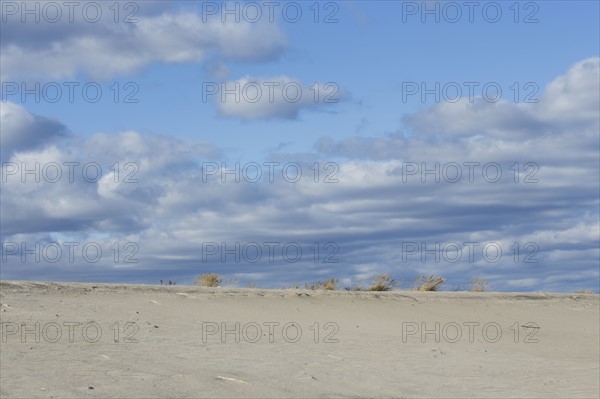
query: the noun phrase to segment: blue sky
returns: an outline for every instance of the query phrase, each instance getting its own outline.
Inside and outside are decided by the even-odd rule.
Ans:
[[[197,273],[212,271],[271,287],[337,276],[346,283],[380,273],[390,273],[407,285],[419,274],[438,273],[448,278],[446,290],[465,286],[471,278],[486,277],[496,290],[574,290],[599,286],[598,161],[600,10],[597,1],[476,2],[471,24],[465,2],[348,1],[334,2],[281,2],[271,23],[265,2],[255,2],[264,15],[254,23],[223,16],[223,2],[122,2],[118,24],[109,3],[103,3],[103,18],[92,24],[76,10],[73,24],[64,16],[57,22],[21,20],[21,2],[2,1],[1,33],[2,125],[2,278],[119,281],[153,283],[162,278],[189,284]],[[203,242],[261,242],[336,243],[340,263],[274,261],[270,262],[201,261]],[[336,162],[338,184],[284,181],[249,183],[202,182],[203,161],[229,163],[300,162],[306,178],[312,163]],[[99,182],[25,182],[12,170],[28,162],[60,162],[97,162],[107,175],[115,162],[136,164],[139,183],[110,185],[110,176]],[[97,263],[60,258],[57,262],[24,260],[12,244],[35,246],[67,240],[136,243],[138,263],[124,265],[105,256]],[[496,184],[487,180],[421,183],[418,176],[404,176],[407,166],[425,162],[429,168],[467,162],[498,163],[505,177]],[[415,242],[429,245],[472,242],[499,243],[505,254],[497,264],[485,259],[455,262],[415,256],[402,263],[402,256]],[[86,102],[77,88],[73,102],[24,99],[13,87],[55,84],[66,90],[65,82],[99,84],[104,94],[97,103]],[[259,103],[220,101],[216,95],[203,102],[203,86],[258,82],[264,93]],[[406,87],[442,87],[453,82],[464,90],[456,102],[415,95],[402,99]],[[293,83],[303,89],[298,103],[285,102],[276,90],[274,102],[265,102],[266,82]],[[338,88],[336,104],[314,100],[310,86],[317,82]],[[514,242],[535,249],[537,264],[510,262]],[[522,170],[529,161],[537,168],[538,183],[524,184],[511,181],[515,162],[523,175],[535,169]],[[480,88],[488,83],[502,89],[499,102],[486,101]],[[280,9],[300,7],[303,17],[291,24]],[[476,85],[473,102],[468,101],[466,81]],[[136,24],[122,21],[126,12],[135,11]],[[121,101],[135,87],[135,104]],[[433,13],[422,18],[423,7],[438,11],[439,23]],[[248,2],[230,2],[228,7],[248,8]],[[455,23],[448,21],[458,9],[463,16]],[[114,87],[120,87],[120,101],[113,101]],[[532,93],[537,103],[524,102],[526,93]],[[52,2],[30,2],[43,10]],[[322,22],[331,11],[337,23]],[[495,9],[502,12],[494,24]],[[315,3],[320,13],[315,23]]]

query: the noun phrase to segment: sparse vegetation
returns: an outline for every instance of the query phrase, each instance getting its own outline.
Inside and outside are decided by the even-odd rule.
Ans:
[[[352,291],[356,292],[365,291],[390,291],[398,288],[401,283],[393,278],[390,274],[378,274],[370,278],[366,277],[360,278],[353,276],[350,283],[346,283],[343,287],[339,287],[339,279],[334,277],[323,281],[319,280],[311,283],[302,284],[298,283],[288,288],[296,289],[317,290],[326,290],[330,291],[342,289],[346,291]],[[240,279],[236,277],[229,278],[225,278],[215,273],[203,274],[194,279],[194,285],[205,287],[229,287],[236,288],[240,286]],[[419,275],[412,288],[413,291],[438,291],[446,281],[444,277],[435,275]],[[487,292],[489,287],[488,280],[478,277],[470,280],[467,286],[463,284],[460,285],[453,291]],[[573,293],[584,295],[594,295],[595,291],[591,289],[579,289]],[[247,288],[257,288],[255,281],[247,281],[243,286]],[[175,281],[169,280],[166,282],[160,279],[160,285],[176,285]],[[367,283],[370,279],[370,285]]]
[[[240,280],[236,277],[230,277],[232,278],[223,279],[219,285],[223,286],[224,287],[237,288],[239,285]]]
[[[437,291],[440,286],[444,283],[445,279],[442,277],[433,275],[426,276],[422,275],[417,278],[413,289],[417,291]]]
[[[339,281],[339,280],[335,278],[331,278],[331,279],[323,281],[317,281],[309,284],[305,284],[303,288],[305,289],[314,290],[338,290],[337,285]],[[298,284],[291,288],[299,289],[300,288]]]
[[[345,286],[343,290],[350,291],[363,291],[364,289],[362,285],[363,280],[358,278],[357,276],[352,276],[350,284]]]
[[[361,286],[356,286],[353,288],[349,286],[348,286],[344,288],[346,291],[352,291],[359,292],[357,291],[362,291],[365,289]]]
[[[288,288],[295,289],[318,290],[330,290],[330,291],[342,289],[346,291],[352,291],[356,292],[365,291],[390,291],[398,288],[401,283],[388,274],[379,274],[369,279],[366,277],[359,279],[355,276],[352,277],[352,282],[341,287],[339,285],[339,279],[334,277],[323,281],[319,280],[314,282],[305,284],[297,283]],[[224,278],[215,273],[210,274],[203,274],[194,279],[194,284],[203,287],[229,287],[236,288],[241,285],[238,277]],[[412,288],[413,291],[438,291],[446,281],[444,277],[435,275],[419,275]],[[478,277],[469,281],[467,286],[461,284],[453,291],[487,292],[489,284],[486,279]],[[574,294],[590,295],[594,295],[595,291],[591,289],[579,289]],[[247,288],[257,288],[255,281],[248,281],[243,286]],[[176,285],[175,281],[164,282],[160,280],[160,285]],[[370,280],[370,285],[364,283]]]
[[[485,292],[488,285],[488,284],[487,280],[480,278],[476,278],[472,280],[471,280],[470,284],[471,288],[470,291],[475,292]]]
[[[328,280],[326,280],[323,284],[323,289],[328,290],[335,290],[337,289],[338,279],[332,278]]]
[[[196,286],[197,285],[204,287],[220,287],[223,280],[218,274],[212,273],[210,274],[203,274],[196,278],[194,282]]]
[[[379,274],[373,278],[373,283],[368,289],[368,291],[388,291],[398,284],[390,275],[386,274]],[[361,289],[360,287],[355,287],[357,288]]]
[[[325,282],[318,281],[315,283],[311,284],[311,287],[315,286],[314,287],[309,289],[313,289],[333,290],[337,290],[338,279],[334,278],[332,278],[328,280],[323,281]]]

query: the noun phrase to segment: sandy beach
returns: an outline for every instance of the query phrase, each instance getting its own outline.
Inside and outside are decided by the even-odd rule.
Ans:
[[[574,294],[435,292],[365,292],[210,288],[187,286],[162,286],[4,281],[0,282],[2,335],[0,380],[2,398],[122,398],[279,397],[508,398],[597,398],[599,394],[599,295]]]

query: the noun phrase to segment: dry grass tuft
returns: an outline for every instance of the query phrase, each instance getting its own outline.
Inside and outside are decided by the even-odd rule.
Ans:
[[[217,287],[221,286],[222,280],[222,279],[218,274],[212,273],[210,274],[203,274],[196,278],[194,282],[196,286],[197,285],[204,287]]]
[[[304,284],[304,289],[317,290],[337,290],[338,279],[334,278],[324,281],[318,281],[308,284]],[[299,288],[298,284],[293,288]]]
[[[587,295],[595,293],[592,291],[594,290],[588,289],[581,289],[577,291],[574,293],[581,294],[585,294]]]
[[[470,291],[475,292],[485,292],[488,285],[488,281],[484,279],[480,278],[472,279],[470,283],[471,287]]]
[[[337,289],[338,279],[332,278],[328,280],[326,280],[323,284],[323,289],[328,290],[335,290]]]
[[[395,285],[396,287],[397,283],[391,276],[387,274],[379,274],[373,278],[373,283],[368,289],[368,291],[388,291],[392,289]]]
[[[440,286],[444,283],[445,279],[442,277],[433,275],[427,276],[420,275],[417,279],[415,283],[414,290],[419,291],[437,291]]]

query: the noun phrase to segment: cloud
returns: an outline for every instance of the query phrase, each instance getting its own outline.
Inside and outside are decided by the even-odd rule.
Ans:
[[[6,161],[15,151],[19,151],[35,149],[43,147],[47,144],[56,140],[67,136],[67,128],[61,123],[52,119],[36,115],[30,113],[22,106],[9,102],[0,102],[0,124],[2,128],[0,135],[1,158]]]
[[[152,209],[167,195],[168,186],[163,178],[167,175],[171,178],[195,165],[196,159],[213,159],[219,155],[219,150],[207,142],[183,142],[170,138],[158,136],[143,136],[133,130],[117,134],[97,133],[88,138],[73,136],[66,140],[47,140],[44,147],[35,146],[14,152],[11,158],[2,160],[2,233],[9,235],[18,233],[37,234],[62,231],[83,232],[94,230],[116,232],[137,231],[152,223]],[[24,130],[17,124],[4,124],[3,120],[3,135],[13,136]]]
[[[486,118],[478,118],[478,106],[457,105],[456,114],[440,112],[440,105],[413,115],[411,130],[378,137],[352,137],[342,140],[324,139],[317,143],[311,161],[290,163],[298,160],[277,148],[277,164],[272,171],[263,163],[274,159],[258,160],[263,177],[255,182],[256,166],[239,165],[208,143],[190,143],[132,132],[100,133],[88,138],[75,137],[15,153],[22,162],[98,162],[106,173],[96,182],[85,181],[79,167],[76,182],[23,182],[11,174],[2,187],[2,242],[48,243],[54,241],[100,242],[108,255],[96,263],[82,261],[80,252],[75,262],[22,262],[19,252],[3,263],[3,277],[97,280],[106,281],[156,282],[161,278],[189,284],[199,273],[210,272],[256,278],[257,284],[274,287],[332,276],[348,281],[353,277],[386,272],[403,281],[406,289],[419,274],[435,273],[447,277],[447,289],[462,287],[473,277],[485,277],[496,290],[574,291],[598,281],[598,238],[599,180],[597,120],[590,112],[598,92],[597,86],[581,84],[581,80],[592,79],[598,68],[593,60],[580,62],[548,86],[539,104],[524,107],[504,104],[500,107],[484,105]],[[236,243],[247,250],[250,243],[280,242],[272,262],[264,245],[262,258],[255,263],[244,260],[253,254],[236,252]],[[136,243],[138,264],[115,262],[110,247],[115,244]],[[297,243],[303,249],[303,258],[293,263],[281,253],[285,243]],[[225,244],[230,251],[224,261],[220,253],[205,260],[205,243]],[[408,161],[420,168],[424,161],[430,171],[439,163],[437,175],[407,172]],[[498,262],[490,261],[483,250],[492,244],[504,250]],[[454,174],[445,167],[453,162],[462,167],[462,179],[449,183]],[[494,167],[485,175],[484,164],[496,162],[503,173],[496,181]],[[135,162],[139,167],[131,183],[123,181],[133,170],[126,163]],[[465,162],[477,162],[471,182]],[[426,126],[438,117],[444,122],[431,131]],[[292,180],[299,165],[304,173],[297,182]],[[552,95],[571,96],[567,102],[551,99]],[[472,259],[465,243],[476,242]],[[460,245],[460,259],[454,262],[456,245]],[[425,253],[411,253],[412,243]],[[461,118],[472,118],[469,126],[461,124]],[[112,169],[118,161],[118,175]],[[446,251],[434,251],[437,244]],[[314,161],[320,165],[316,174]]]
[[[546,165],[546,170],[558,169],[562,171],[593,168],[598,164],[597,147],[600,124],[599,84],[600,58],[592,58],[577,63],[563,75],[558,77],[548,84],[538,103],[526,104],[514,104],[505,102],[489,103],[478,97],[475,102],[442,103],[403,117],[404,124],[403,129],[386,135],[369,137],[357,136],[337,141],[325,137],[315,144],[315,149],[330,156],[340,156],[355,159],[401,159],[407,161],[431,161],[448,162],[454,160],[502,161],[508,163],[517,159],[533,159]]]
[[[538,103],[513,104],[503,100],[493,103],[478,97],[472,104],[466,97],[455,103],[443,102],[433,107],[404,117],[405,124],[421,134],[431,135],[442,134],[445,138],[450,137],[457,138],[481,135],[497,139],[530,139],[541,135],[559,133],[565,129],[588,129],[581,133],[597,132],[600,125],[598,114],[600,107],[600,99],[598,95],[600,62],[600,58],[590,58],[579,62],[570,68],[568,72],[549,83]]]
[[[102,2],[101,17],[98,22],[89,22],[91,17],[84,18],[83,8],[76,10],[72,23],[68,17],[68,9],[63,10],[63,16],[57,23],[50,23],[43,17],[39,23],[22,23],[20,13],[3,15],[1,48],[3,56],[0,62],[3,82],[12,79],[67,79],[83,74],[96,79],[108,79],[115,76],[131,74],[154,62],[173,63],[202,62],[211,54],[222,60],[257,62],[277,58],[287,46],[286,38],[276,24],[262,21],[254,23],[230,20],[223,22],[216,15],[206,18],[193,9],[182,8],[178,11],[170,11],[151,2],[129,2],[139,8],[134,15],[136,23],[122,22],[132,10],[122,11],[118,24],[114,22],[114,5]],[[44,2],[36,2],[40,8],[44,8]]]
[[[600,84],[600,58],[596,57],[581,61],[570,68],[566,74],[555,79],[547,87],[545,93],[540,102],[535,108],[537,115],[541,119],[562,125],[568,125],[576,123],[589,125],[590,128],[598,130],[599,122],[600,96],[598,96],[598,88]]]
[[[203,95],[207,98],[213,97],[222,116],[248,119],[269,119],[273,118],[292,119],[297,119],[301,111],[318,109],[330,107],[347,98],[347,94],[337,84],[316,82],[312,84],[304,84],[300,80],[286,76],[279,76],[263,78],[247,76],[237,80],[219,83],[206,84]]]

